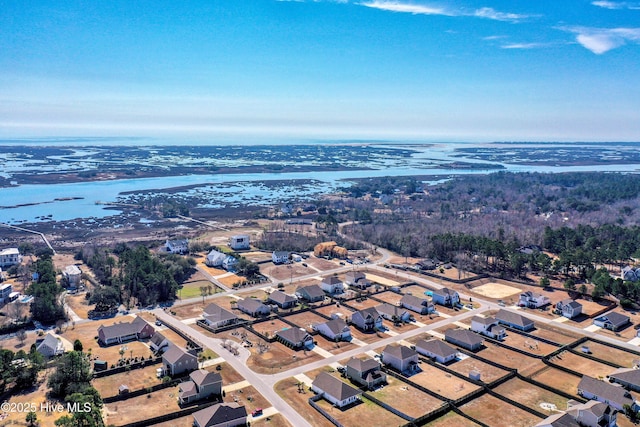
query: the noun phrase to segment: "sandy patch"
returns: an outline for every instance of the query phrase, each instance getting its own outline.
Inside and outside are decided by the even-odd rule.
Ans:
[[[402,280],[398,281],[391,280],[380,276],[367,273],[366,274],[366,278],[372,282],[378,283],[385,286],[398,286],[401,282],[402,284]]]
[[[517,294],[521,292],[520,289],[497,283],[491,282],[486,284],[473,288],[473,292],[490,298],[494,298],[499,299],[509,297]]]

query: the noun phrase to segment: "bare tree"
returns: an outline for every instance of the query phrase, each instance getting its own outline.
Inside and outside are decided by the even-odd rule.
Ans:
[[[27,333],[24,331],[26,330],[20,329],[16,334],[17,338],[19,339],[21,347],[22,346],[24,346],[27,336]]]

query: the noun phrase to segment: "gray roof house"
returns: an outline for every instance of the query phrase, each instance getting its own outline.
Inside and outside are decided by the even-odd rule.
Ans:
[[[272,261],[274,264],[278,264],[287,263],[289,260],[290,252],[286,251],[274,251],[272,254]]]
[[[312,382],[311,389],[318,394],[322,395],[322,397],[337,407],[343,407],[358,401],[359,397],[362,393],[361,391],[352,387],[333,376],[325,372],[320,372]]]
[[[122,322],[107,326],[99,326],[98,331],[99,342],[104,345],[121,344],[128,341],[150,338],[155,333],[155,329],[141,317],[136,316],[134,320],[130,322]]]
[[[562,300],[556,303],[555,308],[558,313],[567,318],[571,319],[576,317],[582,313],[582,305],[576,301],[570,298]]]
[[[613,427],[617,426],[617,411],[609,405],[604,403],[593,400],[583,403],[572,400],[568,400],[566,412],[562,412],[551,415],[534,426],[537,427]]]
[[[624,405],[630,405],[634,410],[638,410],[638,404],[636,398],[631,393],[621,386],[608,383],[586,375],[584,375],[578,385],[578,394],[588,399],[595,400],[611,405],[615,409],[619,411],[624,411]]]
[[[434,290],[432,293],[432,297],[433,303],[445,306],[449,306],[451,307],[459,303],[459,294],[455,291],[447,288],[443,288],[438,290]]]
[[[640,392],[640,369],[630,368],[621,368],[608,375],[609,381],[615,383],[619,384],[623,386],[628,389]]]
[[[149,342],[149,345],[153,351],[157,352],[169,346],[170,342],[169,341],[162,333],[158,332],[156,332],[153,336]]]
[[[220,374],[216,372],[209,372],[203,369],[199,369],[190,373],[190,380],[180,383],[179,386],[178,396],[180,404],[185,404],[204,399],[210,396],[220,396],[222,393],[222,378]]]
[[[532,330],[535,326],[532,320],[524,316],[517,313],[502,309],[501,308],[495,316],[499,323],[519,330],[526,331]]]
[[[320,286],[313,284],[315,285],[310,285],[302,287],[297,288],[295,293],[299,298],[304,300],[308,302],[314,302],[323,301],[325,297],[325,293]]]
[[[448,342],[466,349],[472,351],[477,350],[481,348],[483,344],[483,340],[481,336],[471,331],[464,329],[449,329],[445,331],[445,340]]]
[[[378,313],[385,319],[396,322],[409,322],[411,315],[406,309],[387,303],[383,303],[375,307]]]
[[[165,244],[165,248],[167,252],[180,254],[184,254],[188,252],[188,239],[180,239],[178,240],[167,240]]]
[[[345,321],[339,318],[335,318],[330,320],[326,322],[313,325],[313,329],[325,337],[330,340],[337,341],[343,340],[348,342],[351,338],[351,333],[350,328]]]
[[[275,334],[277,339],[286,345],[290,347],[296,349],[300,349],[309,346],[313,344],[313,339],[304,329],[294,327],[285,329],[279,331]]]
[[[163,366],[167,374],[171,376],[177,376],[183,373],[192,371],[198,369],[198,362],[196,356],[179,347],[171,344],[162,356]]]
[[[262,301],[255,298],[243,298],[245,299],[238,300],[236,305],[239,310],[252,316],[257,317],[267,315],[270,313],[270,308],[266,305],[262,303]]]
[[[421,339],[415,343],[415,349],[418,353],[435,360],[439,363],[444,364],[452,361],[456,359],[458,352],[459,351],[446,343],[438,339],[433,339],[427,340]]]
[[[400,345],[387,345],[383,350],[381,359],[385,365],[388,365],[394,368],[400,372],[413,373],[419,371],[418,359],[419,361],[418,353],[414,350],[408,347]]]
[[[600,327],[614,331],[620,330],[630,323],[630,317],[616,312],[610,312],[598,317],[593,320],[593,324]]]
[[[366,387],[371,390],[382,384],[387,383],[386,374],[381,371],[381,366],[379,362],[372,358],[366,359],[351,358],[346,365],[345,373],[346,377],[350,379],[356,383]]]
[[[36,350],[44,356],[50,358],[64,353],[64,346],[61,339],[56,337],[50,333],[47,333],[42,341],[37,345]]]
[[[330,294],[339,294],[343,293],[344,289],[343,282],[335,276],[324,277],[320,284],[320,288],[324,291]]]
[[[383,323],[382,317],[374,307],[370,307],[353,313],[351,317],[351,322],[363,331],[373,331],[381,328]]]
[[[279,290],[275,290],[270,294],[268,298],[268,302],[270,302],[276,305],[282,309],[286,309],[294,307],[297,303],[297,299],[295,296],[289,295]]]
[[[371,281],[367,280],[365,274],[361,272],[353,271],[348,271],[345,276],[345,283],[350,287],[359,289],[363,290],[370,286],[371,286]]]
[[[238,317],[234,313],[219,306],[217,304],[211,303],[203,310],[203,317],[205,322],[209,327],[214,328],[219,328],[223,326],[236,323],[238,321]]]
[[[432,313],[435,309],[434,305],[426,299],[422,298],[413,295],[405,294],[399,302],[401,307],[411,310],[420,314],[427,314]]]
[[[226,427],[245,426],[247,421],[247,414],[245,406],[242,406],[234,402],[228,403],[221,403],[213,405],[196,412],[193,414],[194,420],[193,427]]]
[[[500,326],[499,321],[495,318],[491,317],[487,317],[473,316],[471,324],[471,330],[494,339],[501,340],[506,336],[506,332],[504,327]]]
[[[205,260],[205,264],[210,267],[220,267],[222,266],[225,259],[226,259],[227,255],[223,253],[216,250],[211,250],[208,254]]]

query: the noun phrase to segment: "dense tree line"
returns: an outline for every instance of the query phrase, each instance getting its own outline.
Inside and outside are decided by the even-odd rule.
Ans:
[[[23,349],[15,353],[7,349],[0,349],[0,393],[4,392],[12,385],[12,393],[27,389],[35,385],[38,378],[38,372],[44,368],[45,364],[44,358],[36,349],[35,343],[27,354]]]
[[[56,277],[56,272],[50,255],[46,254],[38,259],[35,264],[35,271],[37,275],[37,279],[31,283],[27,292],[35,297],[30,306],[30,310],[33,320],[49,323],[53,323],[57,320],[66,318],[65,312],[60,300],[60,296],[62,289],[57,282]]]

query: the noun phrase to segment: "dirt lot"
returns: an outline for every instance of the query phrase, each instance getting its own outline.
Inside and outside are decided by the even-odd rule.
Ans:
[[[258,332],[268,337],[274,337],[275,333],[284,329],[290,329],[291,327],[290,325],[278,319],[274,319],[252,324],[254,328]]]
[[[401,278],[390,275],[385,275],[378,273],[376,274],[366,273],[366,278],[370,281],[375,284],[376,283],[388,287],[398,286],[401,284],[406,282],[406,279]]]
[[[276,415],[268,417],[255,421],[251,421],[251,426],[254,427],[292,427],[290,423],[280,414],[276,414]]]
[[[592,341],[586,341],[575,349],[579,351],[582,346],[587,346],[591,352],[592,356],[608,361],[619,364],[625,367],[633,367],[634,361],[640,359],[640,355],[639,355],[610,347],[603,344]]]
[[[281,265],[275,265],[272,263],[266,263],[261,266],[261,272],[271,277],[276,280],[284,282],[288,282],[293,278],[312,274],[317,271],[309,266],[305,267],[302,263],[293,263]],[[334,264],[332,268],[337,268]],[[305,264],[310,265],[306,261]]]
[[[312,326],[316,324],[328,322],[326,321],[328,320],[310,311],[300,313],[285,317],[287,320],[294,323],[300,327],[305,328],[308,332],[312,331]]]
[[[321,258],[317,258],[311,255],[305,262],[310,266],[322,271],[332,270],[340,267],[339,260],[330,261]],[[312,272],[308,272],[308,274]]]
[[[387,291],[375,295],[376,298],[393,305],[398,305],[399,302],[403,296],[404,295],[393,292]]]
[[[508,372],[470,357],[467,358],[454,363],[447,367],[466,376],[469,376],[469,372],[474,371],[480,372],[482,382],[489,383],[506,375]]]
[[[566,410],[567,404],[567,400],[565,397],[535,386],[516,378],[508,381],[493,390],[502,395],[533,409],[545,413],[546,409],[539,405],[543,403],[549,403],[555,405],[558,410]]]
[[[551,359],[551,362],[568,367],[573,370],[593,377],[605,377],[610,373],[616,369],[612,367],[569,352],[562,352],[561,354]]]
[[[485,340],[485,348],[479,352],[479,356],[488,359],[506,367],[513,368],[517,368],[522,375],[526,375],[531,369],[538,368],[542,362],[537,359],[523,355],[514,351],[501,347],[500,347]]]
[[[575,376],[554,368],[546,368],[533,375],[532,379],[573,395],[577,395],[577,386],[581,379],[580,377]]]
[[[401,425],[407,424],[405,420],[386,410],[365,398],[362,398],[362,403],[357,404],[346,409],[338,409],[323,399],[317,402],[320,407],[345,426],[356,426],[383,427]]]
[[[274,390],[301,415],[315,427],[333,427],[333,424],[331,423],[318,412],[311,407],[307,400],[315,394],[309,390],[308,387],[304,387],[304,393],[299,393],[297,383],[299,382],[294,378],[288,378],[274,385]],[[393,425],[401,425],[397,423]]]
[[[376,398],[409,416],[416,418],[441,406],[445,403],[391,376],[387,376],[387,385],[370,393]]]
[[[237,283],[241,284],[242,283],[247,280],[246,279],[246,278],[233,274],[231,274],[228,276],[221,277],[217,279],[220,283],[226,286],[230,287]]]
[[[329,305],[315,309],[319,313],[320,313],[328,317],[332,317],[332,314],[336,314],[340,315],[345,321],[351,318],[353,311],[343,305],[332,304],[334,305]]]
[[[550,340],[557,343],[562,344],[568,344],[578,339],[579,337],[565,330],[547,325],[542,325],[538,324],[534,330],[530,332],[533,335]]]
[[[474,384],[456,377],[442,370],[423,362],[420,366],[422,370],[422,372],[411,377],[410,380],[443,396],[454,400],[466,395],[480,387]]]
[[[104,405],[104,419],[105,425],[111,424],[120,425],[143,420],[157,416],[174,412],[180,410],[177,400],[178,390],[178,386],[160,390],[149,395],[147,394],[122,401]]]
[[[359,347],[357,345],[350,342],[343,341],[337,342],[331,341],[319,334],[313,337],[318,346],[323,349],[333,354],[337,354],[354,349]]]
[[[235,402],[246,407],[247,413],[251,413],[254,409],[261,408],[266,408],[272,405],[260,394],[257,391],[253,386],[249,386],[242,389],[236,390],[225,394],[223,401],[228,403],[231,402]]]
[[[88,311],[95,309],[95,304],[89,304],[85,297],[86,293],[82,292],[84,293],[74,294],[75,295],[67,294],[65,297],[65,302],[77,316],[83,319],[88,319]]]
[[[545,355],[550,353],[557,349],[557,347],[519,334],[517,332],[509,331],[504,340],[504,344],[508,345],[514,348],[521,349],[529,353],[537,355]]]
[[[361,301],[353,300],[348,301],[347,304],[355,309],[355,311],[358,311],[366,308],[373,307],[380,305],[381,303],[370,298],[365,298]]]
[[[479,425],[464,417],[459,415],[452,411],[451,411],[443,416],[425,425],[425,427],[475,427]]]
[[[102,397],[114,396],[118,394],[118,387],[123,384],[128,386],[131,391],[142,389],[159,384],[162,381],[156,377],[156,369],[162,364],[154,364],[141,369],[136,369],[126,372],[94,379],[91,384],[100,392]]]
[[[233,367],[226,362],[213,366],[210,366],[204,369],[210,372],[216,372],[222,375],[223,386],[225,386],[243,381],[244,379]],[[217,366],[221,366],[221,370],[216,370]]]
[[[488,394],[484,395],[464,405],[460,408],[463,412],[484,423],[493,427],[529,427],[538,423],[541,419],[514,406],[512,406]]]

